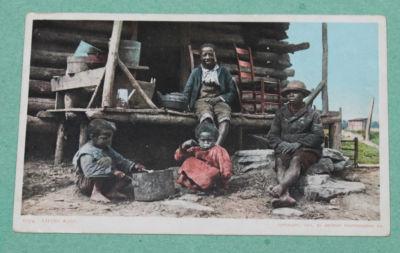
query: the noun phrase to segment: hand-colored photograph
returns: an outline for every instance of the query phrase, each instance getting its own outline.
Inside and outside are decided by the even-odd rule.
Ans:
[[[19,150],[15,196],[14,229],[23,232],[66,232],[208,234],[387,235],[389,228],[389,186],[386,71],[386,26],[383,17],[288,16],[268,17],[201,15],[183,15],[173,18],[167,15],[109,16],[79,14],[34,14],[27,17],[19,137]],[[125,225],[107,230],[114,218]]]

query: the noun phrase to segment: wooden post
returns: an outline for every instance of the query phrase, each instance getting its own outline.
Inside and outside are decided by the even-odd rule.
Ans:
[[[137,40],[138,34],[138,22],[131,22],[131,34],[130,39],[133,40]]]
[[[114,83],[115,69],[117,62],[118,55],[118,51],[123,23],[122,21],[114,21],[113,29],[110,41],[109,48],[108,57],[106,65],[103,92],[102,103],[102,107],[112,107],[113,105]]]
[[[243,146],[243,128],[241,127],[237,127],[237,150],[241,150]]]
[[[326,23],[322,23],[322,45],[323,49],[322,64],[322,79],[325,83],[325,84],[322,91],[322,114],[328,114],[329,110],[328,91],[328,86],[327,82],[328,78],[328,44],[327,25]]]
[[[54,165],[59,165],[62,163],[64,155],[65,136],[65,131],[64,122],[61,122],[59,125],[57,133],[56,146],[55,152]]]
[[[87,128],[88,124],[86,120],[85,120],[81,122],[80,126],[79,143],[79,148],[81,148],[87,141]]]
[[[359,145],[358,139],[356,136],[354,139],[354,160],[353,158],[354,162],[354,167],[358,167],[358,153],[359,147],[358,143]]]
[[[188,50],[188,46],[190,43],[190,24],[181,24],[180,27],[180,35],[181,33],[180,40],[180,70],[179,68],[180,76],[180,84],[179,86],[181,91],[183,91],[190,73],[189,69],[190,67],[190,63]]]
[[[342,126],[341,122],[342,114],[341,108],[340,107],[339,114],[339,120],[335,120],[334,122],[330,123],[329,128],[329,144],[330,148],[337,149],[338,151],[341,147],[341,134]]]
[[[365,140],[369,141],[370,139],[370,131],[372,118],[374,105],[374,98],[372,98],[371,102],[368,116],[366,125],[365,134]]]

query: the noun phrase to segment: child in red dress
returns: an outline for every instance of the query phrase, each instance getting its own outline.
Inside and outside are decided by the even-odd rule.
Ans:
[[[177,183],[192,190],[204,191],[208,191],[221,185],[225,188],[229,179],[232,175],[232,164],[228,152],[222,147],[215,144],[217,140],[219,133],[215,126],[209,123],[200,123],[196,129],[196,137],[198,141],[191,139],[182,143],[175,153],[175,161],[185,160],[179,170],[178,175]]]

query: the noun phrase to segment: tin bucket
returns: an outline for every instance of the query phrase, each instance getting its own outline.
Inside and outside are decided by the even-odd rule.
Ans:
[[[74,56],[86,56],[95,54],[99,54],[103,52],[99,49],[90,44],[85,42],[86,41],[80,41],[80,42],[75,52],[74,51]]]
[[[151,201],[155,201],[164,199],[175,194],[175,187],[174,182],[173,169],[167,169],[163,170],[157,170],[151,173],[136,173],[132,175],[132,184],[134,188],[134,197],[136,201],[145,201],[143,202]]]
[[[123,63],[124,62],[127,67],[137,67],[139,64],[140,59],[141,43],[137,41],[129,40],[121,40],[119,50],[119,56]]]

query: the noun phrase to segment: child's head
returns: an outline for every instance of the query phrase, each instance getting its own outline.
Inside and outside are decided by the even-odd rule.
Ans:
[[[199,144],[200,148],[204,149],[208,149],[213,147],[218,138],[219,134],[219,132],[217,128],[216,128],[214,124],[204,121],[198,125],[195,130],[195,134]]]
[[[88,134],[93,143],[93,145],[99,148],[105,148],[111,145],[114,132],[116,131],[116,127],[114,123],[101,119],[94,119],[89,123],[88,128]]]

